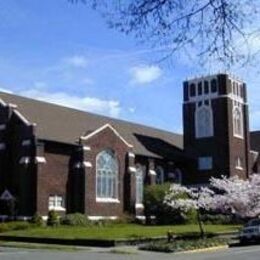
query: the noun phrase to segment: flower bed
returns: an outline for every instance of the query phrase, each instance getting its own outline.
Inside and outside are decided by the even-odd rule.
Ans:
[[[162,252],[167,252],[167,253],[184,251],[200,249],[227,245],[229,241],[228,239],[220,238],[206,238],[204,239],[181,240],[176,240],[172,242],[153,242],[139,247],[139,249],[144,250]]]

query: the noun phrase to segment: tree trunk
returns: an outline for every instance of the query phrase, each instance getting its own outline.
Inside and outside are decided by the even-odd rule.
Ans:
[[[197,213],[197,218],[199,226],[200,232],[200,237],[203,238],[204,238],[205,234],[202,221],[201,220],[200,208],[199,210],[198,208]]]

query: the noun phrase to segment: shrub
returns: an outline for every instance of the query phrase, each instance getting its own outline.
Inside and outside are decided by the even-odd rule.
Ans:
[[[53,210],[51,210],[51,212],[50,210],[48,214],[47,225],[50,226],[58,226],[59,224],[59,218],[60,218],[57,212]]]
[[[167,183],[159,185],[150,185],[145,187],[144,192],[144,199],[145,213],[147,224],[150,224],[152,221],[150,217],[155,215],[155,224],[175,224],[192,223],[196,223],[196,211],[192,210],[187,213],[181,212],[180,210],[176,210],[165,204],[164,203],[164,198],[170,187],[170,183]],[[179,195],[182,196],[184,195]]]
[[[6,232],[14,230],[24,230],[30,228],[30,224],[28,222],[18,221],[12,221],[14,222],[1,223],[0,226],[0,233]]]
[[[236,217],[232,215],[217,214],[211,213],[210,214],[206,214],[202,215],[202,221],[206,224],[243,224],[244,222],[243,220]]]
[[[123,215],[113,221],[113,223],[120,224],[134,223],[136,220],[135,216],[128,214],[123,214]]]
[[[65,225],[76,226],[86,226],[91,225],[90,220],[88,220],[86,216],[84,214],[78,213],[72,213],[74,214],[69,214],[65,216],[65,217],[61,219],[61,224]]]
[[[42,215],[40,215],[37,213],[35,213],[32,217],[30,221],[30,223],[35,224],[37,226],[42,226],[44,225],[44,221],[41,216]]]
[[[11,222],[7,223],[7,224],[9,228],[9,230],[24,230],[30,228],[30,226],[29,222],[25,221],[13,221],[15,222]]]

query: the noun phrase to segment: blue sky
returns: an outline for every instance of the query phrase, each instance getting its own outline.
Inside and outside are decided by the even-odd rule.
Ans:
[[[9,0],[0,2],[0,88],[17,94],[45,100],[97,113],[145,124],[176,132],[182,132],[182,81],[188,77],[215,72],[218,68],[214,62],[201,67],[195,57],[179,55],[173,58],[170,64],[159,64],[154,62],[161,52],[150,50],[147,46],[137,45],[135,40],[108,28],[101,16],[83,5],[72,5],[66,0],[55,1],[51,0]],[[243,69],[233,69],[233,73],[243,78],[248,84],[251,129],[260,129],[260,97],[259,84],[260,76],[256,67],[247,67]],[[255,42],[255,46],[260,46],[260,42]]]

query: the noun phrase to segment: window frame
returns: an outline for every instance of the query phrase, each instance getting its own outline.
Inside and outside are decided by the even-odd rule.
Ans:
[[[206,171],[214,169],[213,168],[213,160],[212,156],[201,156],[203,157],[199,157],[198,160],[198,170],[202,171]]]
[[[111,149],[105,149],[103,150],[97,154],[96,159],[96,201],[99,202],[108,202],[119,203],[119,162],[114,151]],[[104,160],[105,161],[103,166],[101,167],[98,165],[101,163],[100,160]],[[109,162],[105,160],[112,160],[111,159],[114,161]],[[104,157],[107,156],[107,158]]]
[[[158,166],[157,165],[155,169],[156,175],[156,184],[163,184],[165,180],[165,172],[163,167],[159,165]],[[158,172],[160,172],[160,180],[158,177]],[[159,179],[159,183],[158,181]]]
[[[209,105],[205,105],[205,104],[199,107],[196,107],[195,116],[195,136],[197,139],[202,138],[206,138],[214,136],[214,126],[213,113],[212,109]],[[202,118],[201,112],[202,114],[203,110],[207,112],[209,117],[209,124],[207,124],[200,121],[205,120],[205,118]]]
[[[141,165],[137,165],[136,167],[135,180],[135,200],[136,207],[143,207],[144,193],[144,170],[142,166]]]
[[[244,137],[244,130],[243,113],[242,108],[238,106],[234,106],[232,113],[233,121],[232,119],[233,125],[233,135],[236,137],[243,139]]]
[[[64,200],[63,196],[55,194],[53,195],[54,194],[50,195],[49,194],[48,201],[48,210],[60,211],[64,211],[66,210],[64,206]],[[61,201],[60,202],[60,203],[57,202]],[[51,204],[53,205],[50,205]]]

